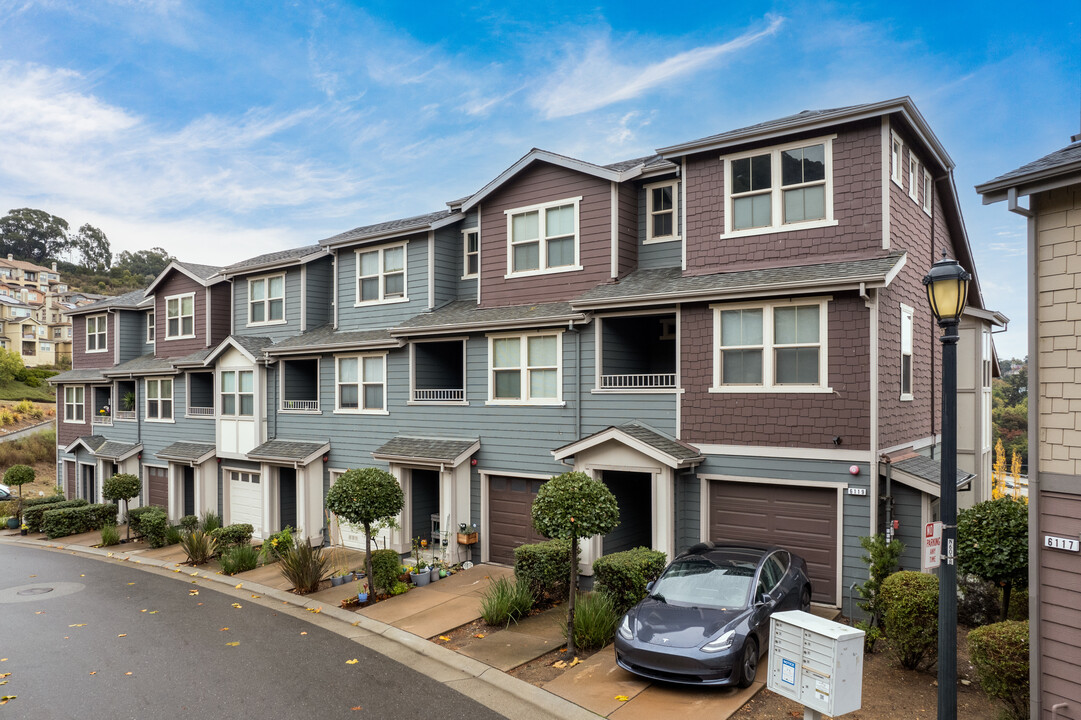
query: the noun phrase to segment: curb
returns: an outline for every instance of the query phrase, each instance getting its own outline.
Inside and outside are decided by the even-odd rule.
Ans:
[[[485,664],[396,627],[370,618],[257,583],[244,581],[244,589],[259,593],[262,597],[286,603],[300,609],[322,608],[318,614],[344,624],[345,628],[330,630],[364,646],[363,638],[372,635],[380,636],[452,671],[481,682],[493,689],[510,695],[544,713],[563,720],[596,720],[602,717],[572,702]],[[42,549],[54,549],[91,556],[104,561],[110,560],[177,572],[175,564],[124,552],[118,552],[80,545],[63,545],[33,540],[23,540],[17,536],[13,538],[0,538],[0,543],[14,544]],[[469,694],[459,680],[447,680],[444,685],[504,715],[514,709],[493,706],[488,698]],[[186,575],[228,586],[229,591],[235,589],[232,577],[197,570]],[[385,654],[377,647],[370,647],[373,651]]]

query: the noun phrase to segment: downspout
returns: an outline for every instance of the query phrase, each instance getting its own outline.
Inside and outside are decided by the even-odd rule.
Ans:
[[[1037,311],[1038,307],[1038,255],[1036,218],[1031,195],[1029,209],[1019,205],[1016,187],[1010,187],[1007,194],[1008,210],[1027,219],[1027,259],[1029,274],[1033,278],[1028,284],[1028,338],[1029,360],[1027,393],[1030,401],[1028,405],[1029,468],[1028,477],[1028,547],[1029,617],[1037,619],[1035,623],[1030,622],[1029,647],[1030,717],[1042,718],[1041,705],[1040,592],[1039,575],[1040,566],[1039,519],[1041,501],[1039,471],[1039,356]]]
[[[885,536],[888,544],[893,539],[892,516],[892,508],[893,502],[891,485],[892,471],[892,462],[888,456],[883,456],[883,461],[886,467],[885,480]]]
[[[339,302],[338,253],[336,248],[332,250],[332,291],[333,319],[333,329],[338,330]]]
[[[869,312],[869,375],[870,379],[868,397],[870,415],[869,440],[869,466],[871,471],[868,479],[870,500],[869,513],[870,535],[877,535],[879,524],[878,512],[879,490],[879,466],[878,462],[879,434],[879,367],[880,363],[879,346],[879,312],[878,293],[867,289],[865,283],[861,282],[859,292]]]

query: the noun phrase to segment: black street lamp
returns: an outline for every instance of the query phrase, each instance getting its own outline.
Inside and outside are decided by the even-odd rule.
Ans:
[[[956,350],[959,321],[967,300],[968,282],[972,277],[954,260],[948,259],[943,251],[943,258],[934,263],[930,271],[923,279],[931,309],[943,332],[940,338],[943,346],[942,367],[942,449],[940,475],[940,511],[943,527],[944,563],[941,567],[939,591],[938,678],[938,720],[957,720],[957,691],[956,626],[957,618],[956,527],[957,513],[956,454],[957,450],[956,401]]]

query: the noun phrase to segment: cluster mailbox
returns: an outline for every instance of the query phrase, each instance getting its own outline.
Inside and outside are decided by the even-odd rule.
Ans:
[[[799,611],[787,611],[774,614],[771,621],[767,687],[772,691],[802,704],[811,710],[831,716],[839,716],[861,708],[864,631]]]

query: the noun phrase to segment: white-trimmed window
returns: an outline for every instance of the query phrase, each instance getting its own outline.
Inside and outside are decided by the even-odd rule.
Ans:
[[[562,332],[547,332],[518,335],[501,335],[489,336],[489,402],[509,404],[558,404],[562,402],[562,355]]]
[[[146,421],[173,421],[173,380],[170,378],[146,379]]]
[[[147,313],[146,318],[146,343],[150,344],[155,343],[156,332],[155,317],[155,313],[152,311]]]
[[[50,343],[43,342],[39,344],[39,350],[42,352],[52,352],[52,344]]]
[[[909,188],[908,192],[911,199],[918,203],[919,201],[919,187],[921,183],[920,162],[916,157],[914,152],[910,150],[909,155]]]
[[[374,355],[353,355],[336,357],[336,411],[341,412],[386,412],[386,354],[376,354]]]
[[[468,278],[477,277],[479,273],[479,232],[473,228],[473,230],[463,230],[463,278]]]
[[[675,179],[659,183],[650,184],[645,186],[647,208],[646,243],[675,241],[679,239],[677,228],[678,183]]]
[[[828,298],[813,298],[748,305],[713,305],[715,343],[713,392],[828,392],[827,323]]]
[[[582,197],[578,197],[504,211],[507,217],[508,249],[508,275],[524,275],[571,271],[579,269],[579,203]]]
[[[404,243],[368,250],[356,250],[356,271],[357,275],[356,304],[360,305],[387,302],[399,302],[406,301],[406,245]]]
[[[903,142],[896,134],[891,132],[891,150],[890,154],[891,170],[891,180],[899,186],[903,186],[903,170],[902,166],[903,158]]]
[[[932,213],[932,199],[933,195],[932,188],[932,177],[930,172],[925,168],[923,171],[922,181],[923,187],[923,200],[922,207],[925,213],[930,217]]]
[[[166,311],[167,317],[166,340],[195,337],[195,312],[194,303],[195,297],[193,293],[166,298]]]
[[[913,326],[914,308],[901,303],[900,308],[900,400],[908,401],[913,399]]]
[[[233,470],[230,470],[230,480],[234,482],[241,482],[253,484],[260,484],[260,474],[257,473]]]
[[[832,141],[835,135],[812,140],[738,154],[725,159],[726,194],[729,199],[725,214],[725,235],[734,237],[786,230],[834,225],[832,187]]]
[[[284,311],[284,292],[285,274],[249,280],[248,288],[249,294],[249,305],[248,325],[276,324],[285,322]]]
[[[64,421],[74,423],[83,423],[85,420],[85,388],[82,386],[68,386],[64,388]]]
[[[243,417],[250,417],[254,415],[254,372],[250,370],[227,370],[221,372],[220,406],[222,416]]]
[[[86,319],[86,353],[103,352],[107,350],[108,320],[107,315],[100,315],[88,316]]]

